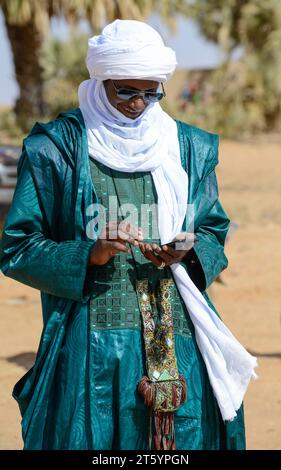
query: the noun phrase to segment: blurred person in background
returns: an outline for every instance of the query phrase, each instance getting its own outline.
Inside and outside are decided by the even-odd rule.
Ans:
[[[189,103],[190,104],[195,104],[201,101],[202,96],[202,92],[200,91],[199,84],[197,80],[193,79],[193,80],[189,81],[183,89],[180,95],[180,107],[181,111],[185,111],[187,108]]]
[[[5,222],[1,243],[0,266],[5,275],[41,291],[44,326],[35,364],[14,387],[13,396],[18,401],[22,417],[22,431],[25,449],[181,449],[245,449],[245,434],[242,401],[250,379],[254,375],[255,359],[240,345],[220,319],[205,291],[228,263],[223,248],[230,222],[219,201],[215,168],[218,162],[218,136],[174,120],[163,111],[159,102],[165,95],[164,84],[176,69],[176,56],[154,29],[142,22],[127,20],[117,20],[104,28],[102,34],[89,39],[86,63],[91,77],[79,86],[79,108],[59,115],[57,119],[46,124],[37,123],[25,140],[18,168],[18,181],[11,208]],[[140,214],[144,206],[157,205],[156,234],[143,235],[150,224],[130,223],[125,216],[129,203]],[[189,244],[186,233],[189,205],[193,207],[196,242]],[[117,201],[117,217],[112,217],[111,200]]]

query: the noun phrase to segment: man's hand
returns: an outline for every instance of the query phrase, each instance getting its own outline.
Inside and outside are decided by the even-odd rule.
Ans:
[[[140,243],[139,245],[142,252],[145,257],[153,263],[156,267],[160,267],[164,261],[166,266],[169,266],[175,263],[178,263],[183,260],[183,258],[187,257],[192,247],[192,245],[189,249],[181,250],[177,250],[174,248],[167,245],[160,246],[156,244]]]
[[[97,265],[104,265],[119,252],[124,252],[128,253],[132,250],[126,245],[139,246],[139,241],[143,240],[142,232],[141,228],[138,228],[127,222],[123,221],[118,224],[117,222],[109,222],[104,228],[100,236],[96,242],[93,248],[89,258],[88,266]]]

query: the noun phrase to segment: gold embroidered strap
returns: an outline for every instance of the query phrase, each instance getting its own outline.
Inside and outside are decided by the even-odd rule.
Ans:
[[[175,354],[171,300],[171,288],[174,282],[170,279],[161,279],[158,299],[161,315],[160,320],[155,319],[153,313],[156,309],[157,301],[154,292],[149,292],[148,283],[148,279],[137,281],[137,289],[142,317],[143,321],[147,371],[150,381],[162,381],[178,379],[178,373]]]
[[[186,399],[186,385],[184,377],[179,375],[177,367],[174,344],[173,322],[171,300],[173,281],[172,279],[161,279],[157,299],[154,292],[149,292],[148,279],[137,281],[137,290],[143,322],[143,329],[146,357],[146,364],[148,377],[144,376],[141,381],[138,388],[139,392],[144,396],[145,403],[150,409],[150,417],[154,411],[155,425],[155,432],[154,439],[155,449],[175,449],[175,443],[173,414]],[[157,304],[159,305],[161,315],[158,319],[157,310]],[[150,447],[151,449],[152,432],[150,426]]]

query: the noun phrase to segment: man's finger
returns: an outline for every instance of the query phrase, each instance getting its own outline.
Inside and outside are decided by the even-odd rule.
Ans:
[[[144,256],[149,260],[157,267],[158,267],[162,264],[162,260],[158,259],[160,258],[154,255],[154,254],[150,252],[146,252],[146,254]]]
[[[178,258],[183,256],[190,250],[177,250],[167,245],[163,245],[161,250],[173,257],[174,257]]]
[[[120,251],[123,252],[127,252],[127,253],[131,251],[131,249],[124,244],[120,242],[116,241],[115,242],[111,242],[111,246],[114,251],[116,251],[116,253]]]
[[[135,226],[128,222],[123,221],[119,224],[118,228],[118,232],[120,230],[125,233],[129,234],[132,238],[138,238],[141,234],[142,236],[142,231],[141,227],[139,227]]]
[[[161,257],[161,262],[164,261],[165,261],[166,264],[170,264],[170,263],[174,262],[175,259],[176,258],[166,253],[162,250],[158,252],[157,251],[157,255],[160,259]]]
[[[125,221],[120,221],[122,222],[116,221],[111,221],[106,225],[107,231],[107,233],[113,233],[121,231],[123,233],[131,235],[132,238],[136,238],[142,235],[142,231],[141,227],[137,227]]]
[[[137,234],[136,236],[134,233],[124,232],[123,230],[119,229],[118,230],[118,235],[117,233],[118,238],[119,238],[126,241],[131,242],[135,240],[138,241],[141,239],[139,235]]]
[[[137,239],[131,236],[131,234],[126,233],[120,230],[118,230],[118,232],[114,230],[110,230],[110,231],[108,234],[108,239],[111,240],[121,241],[121,240],[129,243],[133,245],[137,246],[140,239],[141,239],[140,235]]]

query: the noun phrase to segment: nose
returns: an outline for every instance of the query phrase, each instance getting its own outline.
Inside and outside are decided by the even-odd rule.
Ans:
[[[146,104],[142,96],[136,96],[136,97],[131,99],[129,103],[129,108],[135,111],[141,111],[145,108]]]

